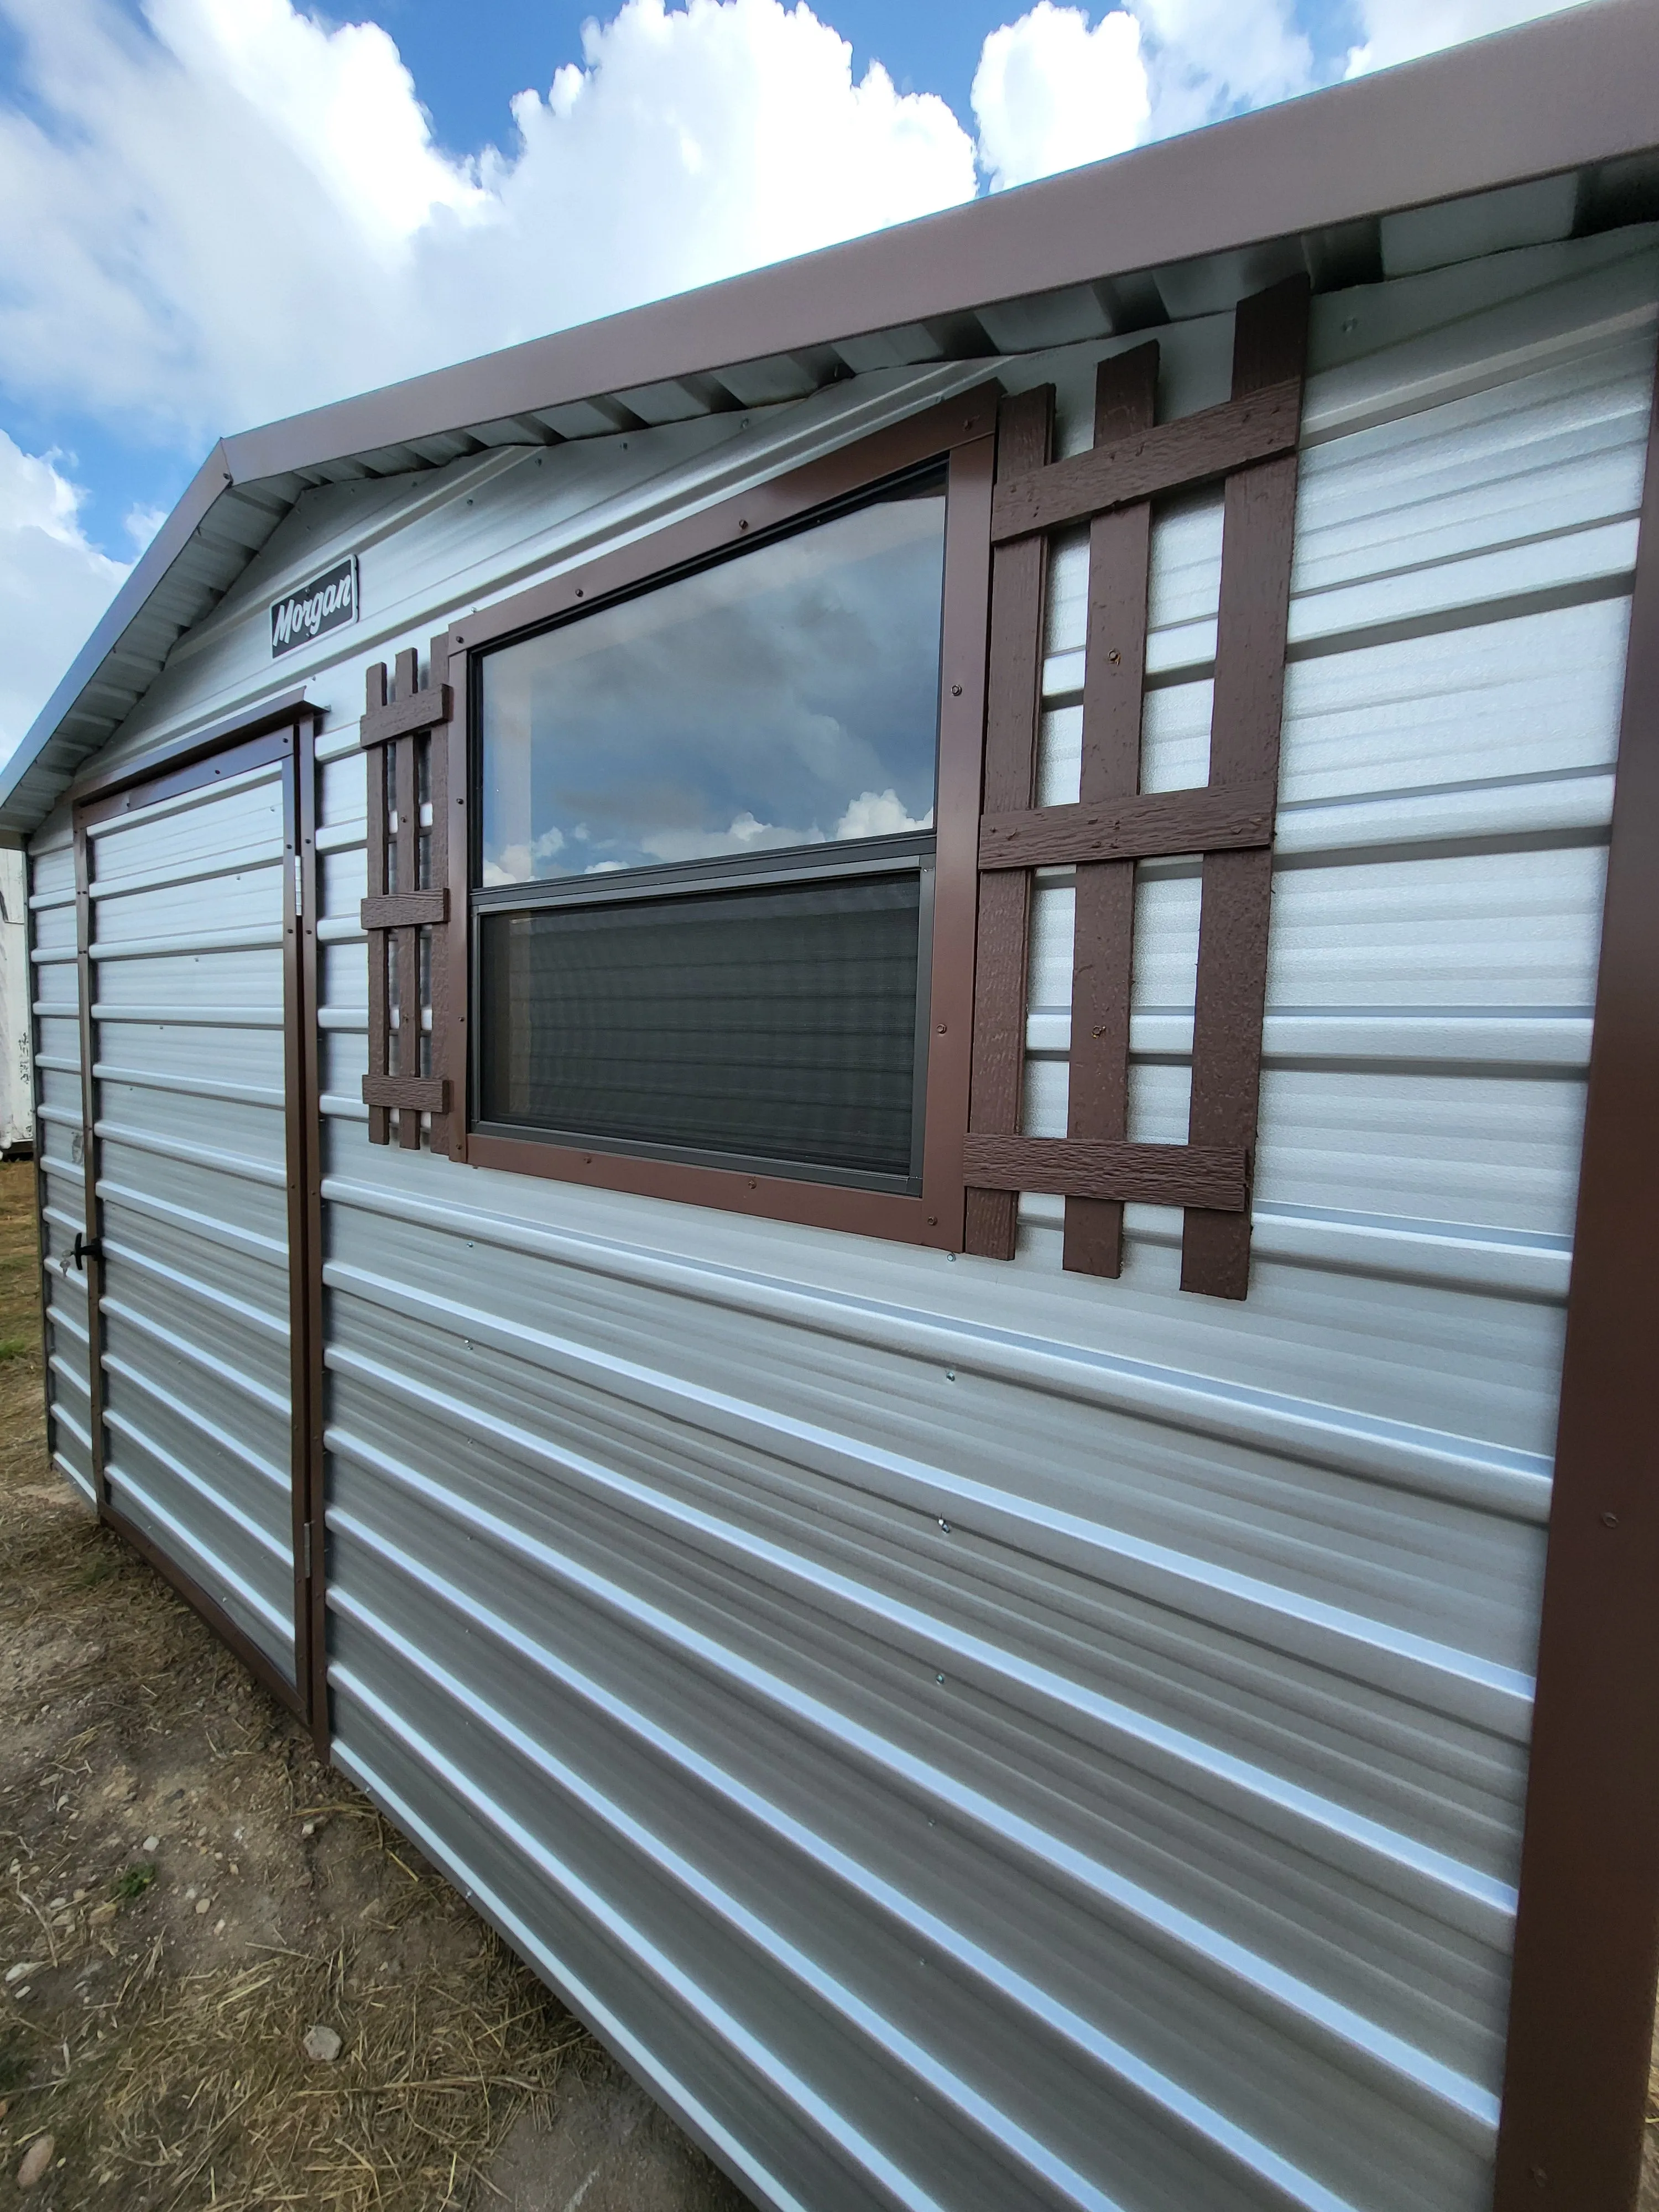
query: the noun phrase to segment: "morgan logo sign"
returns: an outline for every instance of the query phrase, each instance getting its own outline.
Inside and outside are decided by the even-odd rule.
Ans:
[[[271,652],[273,659],[324,634],[356,621],[359,613],[357,561],[355,556],[346,559],[270,606]]]

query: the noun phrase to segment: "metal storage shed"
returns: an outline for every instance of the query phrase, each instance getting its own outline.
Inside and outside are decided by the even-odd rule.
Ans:
[[[0,828],[29,850],[52,1454],[755,2197],[768,2207],[1431,2208],[1628,2206],[1639,2161],[1659,1895],[1650,1255],[1659,1206],[1659,595],[1650,448],[1659,286],[1659,12],[1612,3],[227,441],[216,450],[5,773]],[[843,520],[940,559],[937,815],[876,782],[816,842],[781,842],[751,811],[599,874],[485,858],[495,744],[533,830],[549,716],[575,678],[532,673],[513,726],[501,671],[627,641],[689,578],[702,623],[758,549],[804,573]],[[799,1158],[753,1113],[725,1144],[670,1121],[692,1094],[639,1024],[648,1129],[628,1135],[602,1062],[666,962],[661,917],[749,916],[733,1066],[775,1051]],[[811,915],[840,1014],[813,1091],[758,956]],[[886,991],[885,1153],[847,1020]],[[560,1030],[580,933],[610,948]],[[696,976],[691,1019],[663,1026],[693,1056],[719,994]],[[884,950],[866,976],[830,926],[856,914]]]

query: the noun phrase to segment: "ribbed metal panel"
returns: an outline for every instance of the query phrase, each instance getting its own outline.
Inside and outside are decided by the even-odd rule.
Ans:
[[[712,415],[537,454],[495,448],[433,478],[326,491],[173,659],[132,746],[255,695],[272,580],[360,551],[366,630],[308,672],[333,712],[319,779],[330,1652],[336,1754],[766,2204],[816,2212],[1093,2206],[1102,2212],[1474,2212],[1489,2200],[1552,1443],[1620,680],[1659,283],[1650,233],[1532,248],[1316,300],[1297,541],[1252,1291],[1239,1306],[1178,1292],[1178,1217],[1133,1207],[1120,1281],[1063,1274],[1055,1202],[1024,1200],[1019,1258],[1007,1267],[476,1170],[365,1141],[361,667],[444,620],[973,380],[966,364],[885,373],[755,416]],[[219,1279],[168,1214],[108,1212],[128,1249],[244,1302],[221,1364],[280,1383],[275,1185],[203,1163],[210,1149],[269,1167],[281,1115],[224,1086],[250,1081],[207,999],[280,1039],[269,945],[231,945],[224,884],[276,880],[230,815],[167,927],[213,933],[188,1050],[151,1036],[150,1075],[191,1073],[187,1093],[103,1089],[100,1114],[142,1130],[120,1176],[175,1204],[156,1102],[192,1120],[193,1207],[236,1269]],[[1146,783],[1202,780],[1216,604],[1218,509],[1200,499],[1157,526]],[[1133,1031],[1135,1135],[1184,1138],[1198,892],[1194,867],[1143,866]],[[1057,871],[1036,902],[1027,1127],[1064,1128],[1072,889]],[[1042,770],[1046,798],[1075,794],[1080,594],[1077,550],[1060,548],[1053,582]],[[1161,330],[1166,416],[1224,396],[1231,318],[1202,314]],[[998,365],[1006,385],[1056,381],[1064,444],[1085,444],[1098,340]],[[131,1334],[132,1366],[227,1428],[237,1385],[166,1376]],[[159,951],[100,968],[159,1033]]]
[[[1253,1290],[1238,1308],[1178,1293],[1177,1216],[1132,1208],[1127,1273],[1114,1285],[1060,1273],[1056,1202],[1028,1199],[1012,1269],[482,1173],[366,1146],[359,1111],[361,769],[343,751],[325,769],[328,1224],[331,1668],[339,1754],[769,2204],[836,2206],[1478,2208],[1490,2189],[1549,1463],[1626,611],[1659,286],[1642,237],[1320,300],[1300,510]],[[1219,511],[1199,501],[1158,525],[1146,782],[1203,780]],[[1136,1135],[1184,1138],[1198,890],[1195,866],[1143,868],[1134,1031]],[[1028,1127],[1064,1129],[1071,887],[1058,873],[1039,896]],[[1061,548],[1053,591],[1044,788],[1075,791],[1079,556]],[[1165,410],[1220,396],[1225,319],[1166,332]],[[1018,365],[1060,384],[1064,443],[1085,442],[1095,346]],[[400,559],[443,558],[412,530]]]
[[[98,1190],[101,1215],[104,1407],[111,1501],[211,1597],[290,1680],[295,1673],[287,1184],[283,1073],[283,768],[279,762],[96,822],[89,827]]]
[[[43,828],[30,853],[28,907],[36,1086],[36,1158],[44,1231],[46,1393],[52,1462],[89,1501],[94,1503],[86,1276],[64,1263],[86,1224],[74,854],[66,818]]]

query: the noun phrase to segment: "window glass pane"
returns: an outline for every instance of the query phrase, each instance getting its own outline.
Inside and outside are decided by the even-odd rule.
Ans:
[[[490,654],[482,671],[483,884],[491,885],[931,828],[934,798],[945,497],[944,472],[936,471],[872,503]]]
[[[910,1173],[916,1040],[920,877],[892,877],[481,915],[482,1119],[634,1144],[902,1176]]]

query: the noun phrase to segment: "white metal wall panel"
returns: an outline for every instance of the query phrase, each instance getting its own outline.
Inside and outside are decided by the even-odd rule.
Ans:
[[[92,1455],[86,1277],[65,1262],[86,1225],[74,855],[67,815],[48,822],[33,842],[29,859],[29,926],[36,1085],[36,1154],[44,1232],[46,1394],[52,1460],[91,1504],[95,1498]]]
[[[110,1500],[215,1601],[290,1680],[295,1670],[283,993],[284,765],[280,760],[94,823],[88,827],[106,1428]]]
[[[984,364],[862,380],[795,405],[459,465],[440,479],[310,495],[222,610],[186,641],[120,743],[136,750],[268,689],[266,599],[345,550],[362,553],[366,625],[283,665],[329,703],[320,846],[331,1680],[337,1754],[765,2203],[777,2207],[1474,2212],[1489,2195],[1543,1540],[1623,641],[1659,287],[1650,232],[1522,251],[1316,301],[1298,532],[1251,1297],[1238,1307],[1179,1294],[1176,1216],[1136,1207],[1119,1282],[1065,1276],[1054,1202],[1028,1198],[1012,1267],[477,1170],[365,1142],[361,672],[471,607],[976,379]],[[1202,778],[1215,609],[1217,508],[1200,499],[1158,525],[1146,748],[1149,788]],[[1133,1030],[1135,1134],[1184,1138],[1198,887],[1194,867],[1142,867]],[[1064,1128],[1071,886],[1057,872],[1037,902],[1027,1127]],[[1059,554],[1046,677],[1044,796],[1076,788],[1078,559]],[[1230,317],[1163,329],[1164,415],[1225,396]],[[1055,380],[1066,446],[1084,444],[1100,343],[995,366],[1007,385]]]
[[[1319,301],[1300,507],[1252,1295],[1237,1308],[1178,1293],[1177,1216],[1132,1208],[1127,1269],[1115,1285],[1060,1273],[1056,1203],[1028,1199],[1012,1269],[488,1174],[367,1146],[362,1124],[361,764],[336,740],[325,774],[331,1662],[340,1759],[442,1860],[768,2203],[805,2206],[1476,2209],[1490,2191],[1542,1544],[1628,583],[1653,357],[1654,261],[1646,240],[1527,257],[1455,294],[1437,276]],[[1158,524],[1146,755],[1152,787],[1203,780],[1219,537],[1215,503],[1194,501]],[[1192,865],[1143,869],[1134,1039],[1137,1135],[1184,1138],[1199,882]],[[1028,1127],[1064,1129],[1071,887],[1058,872],[1038,901]],[[1062,548],[1053,594],[1044,795],[1075,792],[1079,579]],[[1167,336],[1166,412],[1220,396],[1225,318]],[[1066,445],[1085,441],[1095,346],[1019,368],[1058,379]]]

